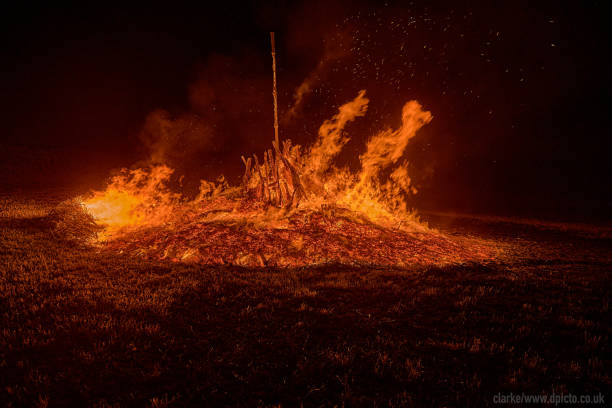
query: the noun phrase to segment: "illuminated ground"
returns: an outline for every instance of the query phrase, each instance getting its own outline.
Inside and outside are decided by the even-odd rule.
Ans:
[[[377,225],[356,214],[341,208],[329,208],[322,210],[308,210],[296,211],[280,220],[272,221],[278,225],[269,226],[259,220],[256,224],[250,224],[242,219],[230,222],[193,220],[180,222],[166,226],[139,228],[132,232],[120,234],[118,238],[96,244],[101,251],[112,251],[153,260],[168,260],[209,265],[233,265],[249,267],[291,267],[320,266],[328,264],[340,264],[350,266],[441,266],[458,263],[490,261],[503,254],[512,252],[505,248],[497,248],[496,242],[474,238],[452,237],[417,223],[418,230],[405,230]],[[83,211],[78,207],[76,214]]]
[[[430,223],[453,238],[493,241],[512,257],[440,267],[418,265],[401,268],[384,267],[326,266],[279,269],[272,267],[209,266],[153,260],[89,248],[57,232],[51,212],[58,200],[29,197],[4,197],[0,204],[0,404],[11,406],[113,405],[241,405],[325,406],[329,405],[462,406],[492,404],[495,393],[543,393],[604,394],[611,388],[610,311],[612,256],[612,236],[610,228],[519,220],[424,215]]]

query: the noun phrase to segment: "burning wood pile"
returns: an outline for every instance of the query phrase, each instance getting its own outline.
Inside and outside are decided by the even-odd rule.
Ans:
[[[433,117],[415,101],[406,102],[402,111],[402,125],[396,130],[384,130],[367,141],[366,152],[360,155],[361,169],[358,173],[333,166],[333,160],[350,139],[343,130],[347,124],[366,113],[369,101],[362,90],[355,99],[341,106],[337,114],[321,126],[317,140],[306,150],[288,140],[281,143],[276,139],[260,161],[257,155],[242,159],[245,169],[241,186],[233,187],[221,180],[217,183],[202,181],[199,196],[188,201],[167,186],[173,169],[162,166],[126,171],[113,178],[105,191],[99,191],[82,200],[82,206],[103,229],[97,236],[97,244],[104,248],[154,259],[166,259],[207,264],[216,263],[256,266],[260,265],[294,266],[328,263],[393,265],[422,264],[441,264],[478,260],[488,256],[486,247],[451,239],[423,225],[405,203],[405,196],[415,192],[407,173],[407,163],[399,162],[409,141]],[[381,174],[389,174],[383,181]]]
[[[291,140],[284,140],[282,151],[274,140],[274,152],[270,149],[265,151],[263,163],[259,162],[257,155],[247,159],[242,156],[242,160],[245,166],[245,172],[243,178],[243,185],[246,195],[255,199],[265,204],[280,207],[296,207],[301,199],[307,197],[300,180],[300,176],[295,166],[299,156],[299,146],[292,146]]]

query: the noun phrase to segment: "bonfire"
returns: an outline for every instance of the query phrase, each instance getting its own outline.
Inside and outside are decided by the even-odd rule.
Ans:
[[[333,161],[351,138],[344,130],[347,124],[366,114],[369,101],[363,89],[353,100],[339,107],[337,115],[323,123],[313,144],[306,148],[276,138],[262,156],[242,157],[245,169],[241,185],[231,186],[221,177],[215,182],[202,180],[198,196],[190,200],[168,188],[173,170],[163,164],[132,170],[124,170],[112,179],[104,191],[97,191],[80,200],[83,208],[103,230],[97,232],[95,243],[102,248],[153,259],[215,264],[233,264],[247,266],[273,266],[290,267],[331,263],[397,266],[412,264],[443,264],[481,259],[487,256],[485,248],[459,242],[427,227],[407,205],[406,197],[417,192],[408,175],[408,163],[402,160],[406,147],[418,130],[432,120],[432,115],[415,100],[403,105],[401,126],[397,129],[387,129],[370,138],[360,159],[361,167],[358,173],[336,166]]]

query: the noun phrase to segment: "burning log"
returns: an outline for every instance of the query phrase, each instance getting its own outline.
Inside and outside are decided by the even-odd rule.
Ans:
[[[252,158],[245,159],[244,156],[240,156],[245,166],[245,172],[243,178],[243,185],[245,193],[248,191],[247,186],[248,188],[248,183],[251,173]]]
[[[287,139],[284,143],[284,151],[282,154],[279,148],[278,143],[275,143],[274,146],[277,156],[280,157],[286,170],[285,175],[286,179],[291,181],[291,186],[293,189],[291,202],[288,205],[292,205],[295,199],[299,200],[304,197],[307,197],[303,187],[298,173],[294,166],[290,163],[289,159],[291,151],[291,141]],[[295,204],[297,205],[297,201]]]
[[[274,32],[270,32],[271,38],[271,52],[272,56],[273,78],[273,87],[274,109],[274,118],[275,140],[276,145],[279,143],[278,128],[278,115],[277,92],[276,69],[276,62],[275,41],[275,37]]]

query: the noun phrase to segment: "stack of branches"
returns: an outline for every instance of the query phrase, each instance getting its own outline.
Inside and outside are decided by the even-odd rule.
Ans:
[[[298,165],[300,146],[292,146],[291,140],[284,140],[281,148],[277,142],[273,141],[273,149],[268,149],[264,153],[262,164],[255,153],[252,158],[245,159],[242,155],[242,160],[245,166],[245,172],[243,178],[243,187],[247,196],[267,205],[286,208],[297,207],[301,199],[305,198],[306,194],[297,169]]]

